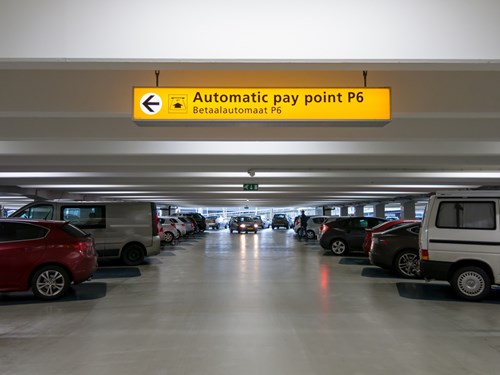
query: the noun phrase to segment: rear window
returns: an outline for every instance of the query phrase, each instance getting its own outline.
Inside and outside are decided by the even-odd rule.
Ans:
[[[478,201],[474,202],[470,201],[449,201],[445,202],[441,202],[439,206],[436,222],[436,226],[439,228],[458,229],[474,229],[493,230],[496,228],[495,219],[496,214],[495,209],[495,203],[493,202]]]
[[[0,242],[6,242],[17,241],[30,240],[43,238],[48,234],[48,229],[44,227],[39,226],[26,223],[0,222]]]
[[[66,223],[60,228],[69,235],[76,238],[80,238],[84,237],[89,236],[89,234],[81,230],[73,225],[69,223]]]
[[[285,215],[283,214],[278,214],[274,215],[274,218],[280,219],[284,219],[285,217]]]

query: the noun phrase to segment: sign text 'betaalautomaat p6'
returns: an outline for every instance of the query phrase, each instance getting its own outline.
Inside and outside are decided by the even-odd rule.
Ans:
[[[387,122],[391,120],[390,95],[390,88],[231,88],[135,87],[133,94],[133,121],[140,121],[383,121]]]

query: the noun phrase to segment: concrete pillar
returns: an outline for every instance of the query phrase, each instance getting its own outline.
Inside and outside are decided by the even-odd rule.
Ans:
[[[347,206],[344,206],[340,207],[340,216],[348,216],[348,208]]]
[[[355,215],[358,216],[364,216],[364,205],[359,205],[355,206]]]
[[[381,218],[385,218],[385,204],[381,203],[374,205],[374,216],[377,217]]]
[[[401,204],[401,219],[415,219],[415,212],[416,214],[415,206],[415,202],[411,201],[407,202],[405,202]]]

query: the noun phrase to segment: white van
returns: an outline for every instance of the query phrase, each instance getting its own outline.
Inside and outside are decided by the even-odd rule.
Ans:
[[[492,284],[500,284],[500,191],[475,190],[440,193],[430,197],[422,223],[422,228],[420,232],[420,275],[426,279],[447,280],[457,295],[464,299],[475,301],[485,298],[490,292]]]
[[[118,258],[128,265],[140,265],[146,256],[160,254],[160,240],[158,230],[156,204],[148,202],[99,202],[77,201],[37,201],[29,204],[14,212],[11,217],[52,220],[64,220],[91,234],[95,241],[96,249],[100,259],[107,258]]]

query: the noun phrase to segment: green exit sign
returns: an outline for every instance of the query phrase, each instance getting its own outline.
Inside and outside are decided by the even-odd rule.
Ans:
[[[243,184],[243,190],[246,191],[257,191],[259,186],[258,184]]]

